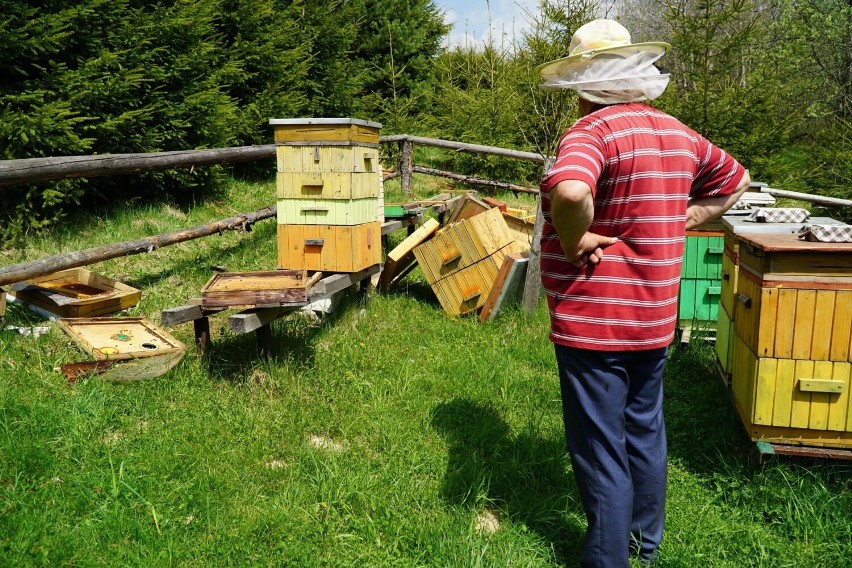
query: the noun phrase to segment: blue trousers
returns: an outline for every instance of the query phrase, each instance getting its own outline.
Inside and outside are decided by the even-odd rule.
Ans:
[[[566,439],[588,526],[580,558],[581,567],[619,568],[628,566],[631,549],[645,562],[654,561],[663,533],[667,470],[665,425],[662,410],[662,378],[667,349],[626,352],[591,351],[555,345],[559,371]]]

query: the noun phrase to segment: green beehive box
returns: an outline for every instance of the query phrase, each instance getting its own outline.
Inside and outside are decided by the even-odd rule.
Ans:
[[[715,328],[718,315],[721,288],[722,260],[724,245],[723,237],[713,234],[706,236],[687,236],[683,261],[678,306],[678,319],[681,328]]]

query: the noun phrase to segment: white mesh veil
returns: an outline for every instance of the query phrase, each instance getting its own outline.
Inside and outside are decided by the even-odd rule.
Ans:
[[[584,61],[581,65],[574,64],[566,68],[554,70],[552,74],[544,75],[545,82],[540,86],[545,89],[559,89],[568,88],[577,91],[581,97],[593,102],[608,104],[652,100],[660,96],[668,85],[670,75],[661,73],[653,64],[664,54],[641,51],[633,54],[627,55],[609,53],[599,54]]]

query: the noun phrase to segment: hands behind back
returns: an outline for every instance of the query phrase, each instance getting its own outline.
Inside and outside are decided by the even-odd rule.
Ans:
[[[603,257],[603,249],[617,243],[618,239],[614,237],[608,237],[587,231],[574,246],[561,240],[562,247],[568,261],[577,268],[581,268],[589,264],[594,265],[599,264]]]

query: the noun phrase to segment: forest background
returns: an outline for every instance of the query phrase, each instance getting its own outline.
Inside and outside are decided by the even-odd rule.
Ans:
[[[216,148],[271,143],[270,117],[355,117],[383,123],[382,134],[406,133],[551,154],[560,134],[577,118],[576,97],[569,92],[541,92],[534,66],[566,54],[572,31],[594,17],[615,17],[631,30],[634,41],[667,40],[674,48],[660,63],[672,72],[672,83],[654,105],[674,115],[733,154],[751,170],[752,178],[775,187],[852,199],[852,0],[575,0],[541,0],[520,37],[499,33],[478,44],[449,47],[444,15],[431,0],[51,0],[38,1],[0,0],[0,147],[3,159]],[[0,243],[18,244],[30,233],[51,227],[79,207],[107,207],[138,199],[160,199],[186,205],[215,190],[227,176],[257,177],[274,175],[267,164],[209,167],[106,178],[81,179],[4,188],[0,193]],[[438,164],[446,169],[535,186],[539,167],[490,157],[457,154]]]

